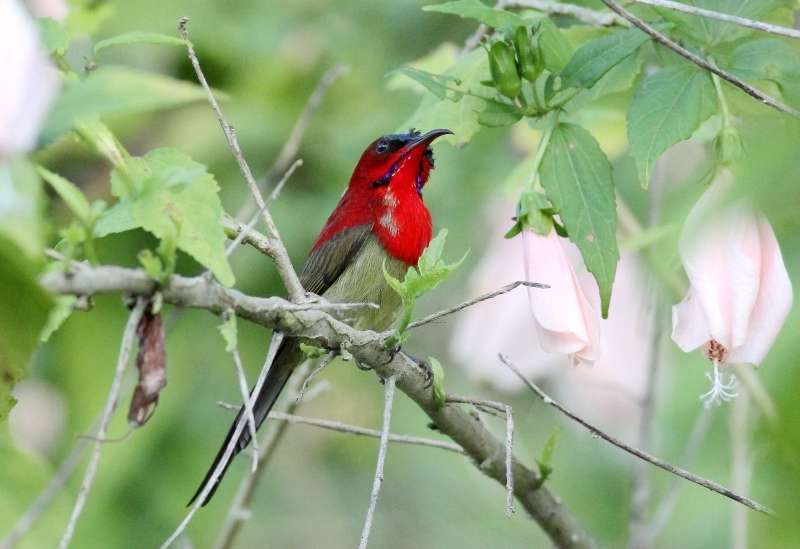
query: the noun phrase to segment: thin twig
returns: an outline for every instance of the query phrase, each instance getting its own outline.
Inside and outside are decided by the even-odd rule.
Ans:
[[[662,319],[659,306],[654,304],[652,323],[652,333],[650,337],[650,367],[646,369],[646,383],[645,390],[641,403],[641,417],[638,436],[638,446],[647,449],[652,449],[655,409],[656,389],[661,361],[660,352],[662,336]],[[647,518],[647,512],[651,495],[647,464],[637,459],[632,466],[629,529],[629,549],[644,549],[650,545],[646,542],[648,529]]]
[[[136,333],[137,327],[142,317],[145,308],[148,303],[145,299],[139,298],[130,314],[124,330],[114,376],[97,431],[97,437],[101,439],[105,438],[110,421],[118,401],[123,374],[128,364]],[[59,544],[59,549],[66,549],[69,545],[75,530],[76,525],[88,497],[97,471],[103,443],[96,441],[81,484],[76,502],[69,519],[67,526]]]
[[[45,489],[40,493],[25,513],[21,516],[8,534],[0,542],[0,549],[13,549],[28,532],[36,521],[49,507],[53,500],[61,491],[70,477],[77,468],[89,446],[89,440],[82,438],[78,439]]]
[[[660,532],[667,523],[674,510],[677,503],[680,490],[684,484],[676,477],[672,481],[666,494],[656,509],[648,527],[643,546],[650,547]],[[695,421],[678,463],[687,467],[693,462],[707,434],[713,418],[713,408],[700,407],[700,412]]]
[[[506,293],[511,291],[520,286],[530,287],[544,289],[549,289],[548,285],[539,283],[524,281],[516,281],[491,292],[486,293],[455,306],[444,310],[433,313],[421,319],[412,322],[408,325],[407,329],[415,328],[429,323],[449,315],[459,312],[464,309]]]
[[[211,106],[224,133],[230,149],[238,164],[241,172],[259,209],[262,210],[262,215],[267,231],[267,236],[271,251],[270,255],[274,261],[288,293],[290,300],[297,303],[302,302],[305,297],[305,292],[294,269],[276,226],[260,192],[258,186],[244,157],[233,127],[227,121],[211,89],[201,68],[197,55],[188,37],[187,25],[189,21],[188,17],[183,17],[179,19],[178,30],[181,37],[185,40],[189,59],[193,67],[199,82],[206,92]]]
[[[256,435],[257,428],[252,404],[250,398],[246,376],[242,363],[238,345],[233,347],[231,353],[235,366],[244,408],[253,446],[252,472],[256,471],[258,463],[258,443]]]
[[[269,207],[269,205],[277,199],[283,187],[295,170],[303,164],[302,159],[297,159],[289,168],[273,190],[269,197],[265,201],[263,206],[254,213],[248,223],[242,227],[235,239],[228,246],[225,250],[225,256],[228,257],[233,253],[246,237],[251,236],[256,237],[251,232],[265,208]]]
[[[749,19],[738,16],[714,11],[670,0],[630,0],[634,3],[644,4],[657,7],[661,7],[685,13],[696,16],[710,18],[761,31],[791,38],[800,39],[800,31],[794,29],[754,20]]]
[[[506,7],[528,8],[550,14],[571,16],[584,23],[597,26],[627,26],[627,22],[623,18],[611,13],[606,13],[592,9],[568,3],[557,2],[550,0],[511,0]]]
[[[333,431],[380,439],[383,432],[337,421],[296,415],[273,411],[268,415],[268,419],[292,423],[309,425]],[[389,433],[387,442],[437,448],[454,452],[463,455],[465,450],[455,443],[410,435],[404,435]]]
[[[359,543],[359,549],[366,549],[372,525],[374,515],[381,487],[384,477],[384,467],[388,446],[391,416],[396,383],[396,376],[391,376],[385,380],[384,391],[384,404],[383,421],[378,455],[375,474],[369,500],[369,504]]]
[[[717,483],[699,476],[675,466],[643,451],[628,445],[587,422],[555,401],[532,382],[514,365],[506,357],[501,354],[499,359],[520,378],[544,403],[552,406],[571,419],[586,428],[592,434],[603,439],[628,453],[648,462],[653,465],[731,499],[756,511],[772,516],[774,515],[773,511],[767,507],[753,500],[738,494],[727,488]]]
[[[301,403],[309,384],[313,379],[317,375],[328,365],[329,365],[336,356],[334,352],[328,352],[325,356],[321,357],[317,366],[304,380],[298,392],[295,400],[297,406]]]
[[[750,415],[750,401],[748,392],[744,392],[733,402],[729,425],[730,431],[731,459],[731,480],[733,488],[742,493],[749,493],[752,473],[752,467],[750,445],[751,430]],[[748,549],[748,517],[746,511],[738,506],[733,506],[730,525],[731,539],[730,548],[735,549]]]
[[[447,395],[445,402],[452,403],[471,404],[480,410],[486,412],[490,410],[494,410],[503,414],[506,420],[505,463],[506,510],[506,515],[510,517],[515,512],[513,500],[514,496],[513,453],[513,443],[514,431],[513,412],[511,406],[500,402],[480,399],[458,395]]]
[[[161,546],[161,549],[166,549],[180,537],[199,508],[203,505],[212,489],[217,483],[228,462],[232,457],[236,446],[247,422],[244,413],[236,423],[233,435],[226,447],[221,459],[185,517],[176,529]],[[282,332],[273,332],[269,348],[259,377],[249,399],[249,405],[253,406],[257,397],[260,393],[283,337]]]
[[[707,60],[685,48],[654,28],[646,22],[629,12],[614,0],[602,0],[607,7],[626,19],[633,25],[647,34],[657,42],[685,58],[700,67],[718,76],[760,102],[792,116],[800,119],[800,112],[761,91],[735,76],[719,68]]]

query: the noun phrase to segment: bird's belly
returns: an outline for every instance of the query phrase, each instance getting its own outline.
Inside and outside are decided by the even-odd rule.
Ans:
[[[364,309],[353,315],[352,325],[357,329],[367,329],[381,331],[389,328],[401,303],[400,297],[387,284],[383,274],[384,265],[389,274],[402,280],[408,268],[405,263],[389,256],[375,238],[370,238],[363,246],[354,260],[323,295],[327,299],[332,302],[351,303],[373,303],[379,305],[380,309]]]

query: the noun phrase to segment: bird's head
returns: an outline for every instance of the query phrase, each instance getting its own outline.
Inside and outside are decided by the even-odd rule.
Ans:
[[[350,180],[349,190],[380,196],[391,190],[394,194],[404,194],[409,191],[420,195],[434,165],[433,153],[430,144],[437,138],[454,132],[446,129],[435,129],[423,134],[412,129],[408,133],[390,134],[382,136],[369,145],[362,155]]]

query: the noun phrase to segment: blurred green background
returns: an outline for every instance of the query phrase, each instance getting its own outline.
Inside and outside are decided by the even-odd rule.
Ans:
[[[399,129],[416,107],[418,96],[406,90],[388,91],[385,76],[390,71],[430,52],[446,40],[461,45],[476,25],[456,18],[423,12],[416,1],[171,2],[107,2],[114,10],[96,38],[137,30],[173,33],[179,16],[191,16],[190,34],[211,85],[230,96],[224,107],[256,175],[268,170],[321,74],[336,64],[347,64],[351,70],[330,89],[306,134],[298,155],[305,161],[271,211],[298,267],[328,212],[333,208],[363,148],[377,136]],[[189,310],[168,335],[169,384],[152,421],[124,441],[105,445],[98,475],[72,544],[74,548],[157,547],[183,518],[186,502],[204,473],[232,418],[214,402],[237,400],[239,393],[233,368],[211,314]],[[293,425],[264,475],[239,547],[355,547],[366,510],[377,450],[376,441]],[[546,547],[549,541],[521,509],[511,520],[504,516],[504,489],[458,455],[419,447],[391,446],[372,536],[372,547],[463,548]],[[0,536],[6,532],[46,484],[78,434],[88,432],[106,397],[127,312],[116,297],[101,297],[91,313],[75,313],[36,355],[28,380],[45,384],[63,404],[53,413],[65,421],[49,451],[38,454],[22,451],[12,442],[6,422],[0,428]],[[627,542],[632,458],[579,430],[526,393],[509,394],[473,384],[445,353],[452,322],[440,322],[415,332],[406,347],[419,356],[437,355],[445,366],[447,391],[509,402],[515,407],[518,457],[531,465],[555,424],[564,424],[557,450],[551,486],[604,547],[622,547]],[[800,404],[799,317],[796,307],[759,374],[777,407],[780,418],[774,427],[759,420],[753,442],[753,497],[775,508],[781,517],[773,520],[750,512],[752,547],[800,547]],[[483,204],[506,189],[504,182],[520,157],[519,146],[510,146],[507,130],[485,129],[464,149],[436,145],[437,168],[424,195],[438,227],[449,228],[448,248],[454,257],[471,248],[467,262],[456,275],[419,304],[418,315],[465,300],[468,275],[488,244],[482,229]],[[178,147],[209,167],[221,185],[224,207],[233,212],[247,197],[238,170],[208,105],[201,102],[169,111],[109,119],[110,125],[133,155],[161,146]],[[696,395],[706,390],[702,357],[682,355],[667,338],[657,397],[655,454],[675,462],[701,407]],[[800,276],[800,218],[798,208],[797,126],[787,125],[773,140],[769,185],[753,181],[779,238],[792,280]],[[337,362],[321,375],[332,388],[302,405],[300,413],[374,427],[380,424],[383,392],[374,375]],[[656,547],[728,547],[732,502],[685,482],[677,508]],[[616,153],[616,182],[637,213],[646,211],[647,198],[634,181],[630,161],[623,155],[624,115],[613,95],[586,114],[604,147]],[[45,151],[46,163],[80,184],[91,198],[108,198],[108,166],[69,141]],[[125,64],[193,81],[193,73],[182,48],[141,45],[105,50],[98,64]],[[711,430],[690,470],[726,484],[730,483],[729,405],[715,410]],[[187,531],[193,547],[211,547],[249,460],[239,458],[211,504],[200,512]],[[281,294],[281,285],[269,260],[245,248],[232,260],[238,288],[253,295]],[[27,548],[53,547],[63,531],[82,475],[78,473],[20,545]],[[138,231],[101,240],[98,251],[104,262],[134,266],[137,251],[155,242]],[[256,376],[270,334],[240,321],[240,344],[250,379]],[[393,432],[433,436],[421,411],[400,394],[392,424]],[[656,502],[673,480],[666,473],[650,471]],[[696,197],[700,187],[671,196],[678,223],[685,212],[685,193]],[[53,200],[52,226],[63,226],[71,217],[63,205]],[[178,270],[193,275],[202,269],[182,254]],[[125,433],[124,414],[118,413],[109,435]],[[762,117],[773,116],[737,97],[734,102]],[[487,418],[487,423],[502,437],[503,421]],[[80,51],[70,60],[81,66]],[[620,426],[602,425],[614,434]]]

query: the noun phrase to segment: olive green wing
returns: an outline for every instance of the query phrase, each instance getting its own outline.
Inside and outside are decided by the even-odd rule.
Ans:
[[[321,295],[332,285],[353,261],[368,239],[371,233],[371,225],[365,224],[344,229],[333,236],[326,242],[310,254],[306,261],[300,277],[301,283],[306,291]]]

